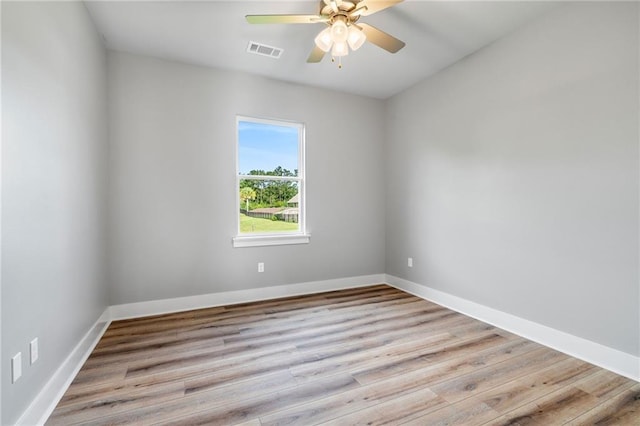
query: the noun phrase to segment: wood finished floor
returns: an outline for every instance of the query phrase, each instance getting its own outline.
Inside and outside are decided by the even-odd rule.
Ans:
[[[441,425],[640,425],[640,384],[385,285],[362,288],[113,322],[50,417],[47,425],[100,424],[251,425],[380,424]]]

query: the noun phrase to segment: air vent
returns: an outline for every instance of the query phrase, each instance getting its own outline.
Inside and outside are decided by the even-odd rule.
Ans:
[[[256,42],[250,41],[247,48],[247,52],[260,55],[267,56],[272,58],[279,59],[283,51],[283,49],[262,44]]]

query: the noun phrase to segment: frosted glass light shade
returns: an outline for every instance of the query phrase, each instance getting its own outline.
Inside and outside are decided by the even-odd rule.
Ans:
[[[331,26],[331,37],[335,43],[346,42],[348,37],[348,29],[346,23],[341,20],[336,20]]]
[[[331,36],[331,29],[332,28],[328,27],[322,31],[316,36],[315,41],[316,46],[325,52],[327,52],[330,50],[333,43]]]
[[[340,57],[345,56],[349,54],[349,50],[348,46],[346,42],[334,42],[333,47],[331,52],[332,56],[336,57]]]
[[[354,51],[358,49],[363,45],[366,40],[366,36],[363,31],[359,29],[352,24],[348,29],[348,35],[347,40],[348,44]]]

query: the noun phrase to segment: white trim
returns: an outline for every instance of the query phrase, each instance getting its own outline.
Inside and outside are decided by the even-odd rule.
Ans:
[[[278,245],[307,244],[310,242],[310,234],[283,234],[279,235],[269,234],[270,235],[259,236],[255,235],[247,236],[236,236],[232,238],[233,248],[246,247],[269,246]]]
[[[109,316],[109,308],[107,308],[97,321],[84,336],[69,355],[63,362],[22,415],[15,425],[43,425],[51,414],[82,366],[91,353],[106,330],[110,323]]]
[[[640,382],[640,358],[632,355],[568,333],[458,297],[438,290],[390,275],[386,275],[386,283],[401,290],[498,327],[523,337],[611,371]]]
[[[298,176],[280,176],[258,175],[245,175],[239,174],[240,180],[259,180],[282,181],[291,181],[300,183],[303,179]]]
[[[277,298],[317,293],[336,290],[361,287],[384,283],[385,275],[381,274],[369,275],[301,283],[223,292],[192,296],[116,305],[110,307],[110,313],[112,320],[127,319],[211,307],[273,299]]]

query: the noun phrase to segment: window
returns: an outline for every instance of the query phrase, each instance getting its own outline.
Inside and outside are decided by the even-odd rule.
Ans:
[[[238,221],[238,235],[233,239],[234,247],[309,243],[309,236],[305,233],[304,160],[304,126],[300,123],[262,119],[238,116],[236,121],[237,133],[237,180],[236,184]]]

